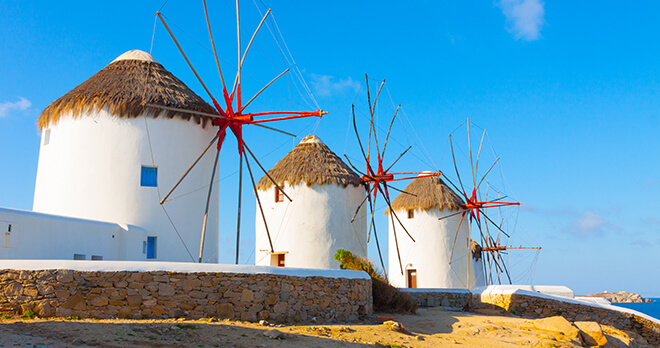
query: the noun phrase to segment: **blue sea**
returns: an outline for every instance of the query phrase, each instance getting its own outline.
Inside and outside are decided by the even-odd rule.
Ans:
[[[649,299],[656,301],[652,303],[613,303],[613,305],[626,308],[632,309],[650,316],[660,320],[660,298],[651,298]]]

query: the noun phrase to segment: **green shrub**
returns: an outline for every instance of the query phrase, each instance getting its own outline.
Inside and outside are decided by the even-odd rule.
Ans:
[[[335,260],[340,261],[340,269],[364,271],[372,278],[372,289],[374,310],[377,312],[398,313],[415,313],[417,308],[416,304],[409,295],[401,292],[387,282],[385,276],[377,270],[373,263],[367,259],[353,254],[350,251],[339,249],[334,256]]]
[[[30,310],[29,310],[23,314],[23,317],[26,318],[33,319],[36,314],[34,311]]]

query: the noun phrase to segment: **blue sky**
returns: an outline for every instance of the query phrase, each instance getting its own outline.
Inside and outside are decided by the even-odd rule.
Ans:
[[[386,127],[395,104],[401,103],[404,111],[396,124],[389,161],[409,145],[415,146],[394,169],[398,171],[442,170],[455,177],[447,135],[452,133],[463,155],[467,149],[465,119],[471,118],[473,135],[486,128],[489,141],[482,163],[501,157],[491,181],[498,183],[523,204],[517,212],[509,213],[513,244],[542,245],[531,280],[536,284],[567,285],[577,293],[626,290],[660,298],[660,218],[657,200],[660,195],[659,137],[660,25],[655,17],[660,5],[650,2],[621,5],[610,1],[550,2],[535,0],[508,0],[500,1],[421,1],[412,5],[394,1],[354,2],[267,1],[295,63],[321,108],[331,112],[319,122],[308,119],[279,126],[303,135],[314,131],[337,153],[359,160],[359,151],[349,126],[351,104],[355,102],[361,131],[366,132],[365,72],[376,80],[387,79],[387,93],[378,112],[380,128]],[[0,161],[0,206],[31,210],[39,147],[39,134],[34,121],[47,105],[98,71],[120,54],[133,48],[151,52],[163,65],[208,100],[160,23],[154,28],[154,15],[165,1],[115,2],[110,6],[95,2],[47,2],[0,1]],[[212,91],[220,88],[211,53],[201,3],[171,0],[161,9]],[[237,154],[231,137],[221,157],[221,262],[233,261],[233,250],[223,244],[234,245]],[[245,74],[256,82],[244,84],[247,96],[282,71],[280,50],[264,29],[246,61]],[[228,71],[236,58],[235,22],[232,2],[209,2],[218,47]],[[246,138],[269,168],[298,142],[282,136],[248,129]],[[294,105],[309,96],[296,96],[295,85],[281,81],[253,107]],[[241,261],[251,262],[254,203],[246,198]],[[243,46],[261,18],[254,3],[246,1],[241,7]],[[534,257],[523,251],[510,254],[514,278],[528,279],[528,269]],[[278,104],[277,97],[294,94],[290,102]],[[378,223],[381,233],[385,231],[386,219],[383,215]],[[244,187],[245,197],[252,197],[251,189]],[[370,257],[377,259],[373,246]]]

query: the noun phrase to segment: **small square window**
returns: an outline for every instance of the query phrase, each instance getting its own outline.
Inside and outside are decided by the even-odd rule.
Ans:
[[[144,164],[141,168],[141,176],[140,185],[144,187],[156,187],[157,185],[157,167],[149,166],[144,166]]]
[[[86,255],[84,254],[74,254],[73,259],[76,260],[84,260],[86,259]]]
[[[157,237],[147,237],[147,259],[155,259],[157,256]]]
[[[414,211],[413,209],[409,209],[408,212],[408,219],[413,219],[414,217]]]
[[[91,258],[91,260],[103,260],[103,256],[97,255],[92,255]]]
[[[274,253],[272,254],[271,255],[271,266],[278,267],[285,267],[285,254],[283,253]]]
[[[51,129],[49,128],[47,128],[44,132],[44,138],[43,145],[45,146],[49,144],[50,140]]]
[[[275,202],[283,202],[284,200],[284,196],[280,189],[276,187],[275,188]]]

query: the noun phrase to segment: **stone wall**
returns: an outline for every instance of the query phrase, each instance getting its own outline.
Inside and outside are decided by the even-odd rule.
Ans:
[[[592,321],[624,330],[634,331],[640,334],[653,346],[660,346],[660,323],[650,320],[638,315],[598,306],[593,306],[568,299],[564,301],[543,296],[535,296],[531,294],[518,293],[506,294],[483,293],[474,295],[473,305],[478,308],[495,307],[503,309],[515,315],[527,318],[541,318],[555,316],[561,316],[572,322],[579,321]]]
[[[263,273],[192,272],[148,271],[101,271],[56,269],[52,270],[22,270],[2,269],[0,273],[0,314],[24,314],[32,310],[40,317],[66,317],[77,316],[83,318],[159,318],[182,317],[193,319],[205,317],[227,318],[254,321],[262,319],[278,322],[293,322],[310,320],[314,317],[320,320],[353,320],[362,314],[373,313],[371,282],[368,278],[348,277],[297,276]]]
[[[457,289],[420,289],[402,288],[401,291],[406,293],[421,307],[436,307],[438,306],[455,308],[460,309],[467,309],[470,307],[472,299],[472,294],[469,290]]]

